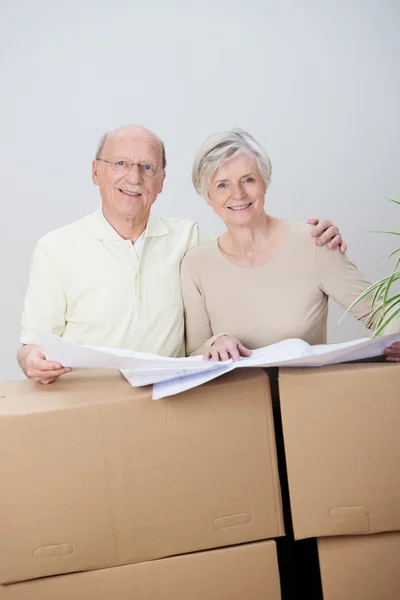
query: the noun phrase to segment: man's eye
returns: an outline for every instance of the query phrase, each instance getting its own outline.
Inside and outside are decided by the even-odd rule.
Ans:
[[[126,161],[120,160],[121,161],[117,161],[115,164],[118,166],[122,167],[126,165]]]
[[[142,166],[144,167],[144,169],[148,171],[152,170],[152,166],[150,164],[146,164]]]

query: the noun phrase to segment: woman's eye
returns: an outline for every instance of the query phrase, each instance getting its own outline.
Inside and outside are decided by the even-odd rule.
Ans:
[[[217,187],[220,189],[223,189],[227,187],[227,184],[223,182],[219,183]]]
[[[253,177],[247,177],[245,180],[246,183],[253,183],[255,181]]]

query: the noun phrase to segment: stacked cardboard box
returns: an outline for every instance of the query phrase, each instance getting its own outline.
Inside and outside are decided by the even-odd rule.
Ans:
[[[334,366],[320,369],[282,369],[279,374],[279,390],[294,536],[298,540],[317,536],[324,600],[398,600],[400,596],[400,481],[399,473],[400,457],[400,365],[379,363]]]
[[[272,540],[214,550],[130,565],[66,575],[54,576],[16,584],[0,586],[0,600],[113,600],[203,600],[278,600],[280,596],[280,587],[275,544]]]
[[[163,600],[172,599],[280,599],[275,541],[267,541],[284,534],[269,380],[263,370],[251,370],[228,376],[176,397],[153,402],[150,389],[133,389],[118,372],[73,372],[51,386],[40,386],[31,381],[0,384],[0,583],[0,600],[106,598]]]
[[[118,372],[75,371],[51,386],[39,386],[31,381],[0,384],[0,600],[92,599],[195,600],[278,600],[281,596],[275,539],[284,533],[278,462],[284,491],[288,484],[290,503],[285,501],[285,522],[292,521],[295,540],[317,538],[324,600],[397,600],[400,596],[400,571],[397,558],[400,546],[400,366],[381,363],[336,366],[320,369],[284,369],[271,376],[272,394],[268,377],[262,370],[237,371],[199,388],[168,399],[152,402],[150,389],[132,389]],[[291,563],[281,550],[286,546],[293,555],[290,539],[280,542],[282,567]],[[283,418],[276,421],[279,452],[277,456],[272,407]],[[293,542],[305,566],[304,541]],[[310,593],[297,591],[285,599],[310,597]]]
[[[392,532],[361,536],[322,538],[318,540],[321,573],[325,600],[353,600],[357,599],[368,600],[400,600],[400,532]]]

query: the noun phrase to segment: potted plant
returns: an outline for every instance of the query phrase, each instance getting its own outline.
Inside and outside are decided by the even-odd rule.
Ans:
[[[388,276],[384,277],[367,288],[359,298],[353,302],[346,313],[361,300],[367,296],[372,295],[371,309],[370,318],[380,313],[373,335],[374,338],[385,332],[392,321],[400,316],[400,292],[394,292],[394,285],[400,278],[400,257],[398,257],[393,272]],[[400,236],[400,232],[392,231],[378,231],[375,233],[382,233],[390,235]],[[391,252],[386,261],[386,262],[400,252],[400,247]],[[391,199],[390,201],[400,206],[400,201]]]

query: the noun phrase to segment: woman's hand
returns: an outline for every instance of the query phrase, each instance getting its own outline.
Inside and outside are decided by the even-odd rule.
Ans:
[[[218,338],[204,353],[204,360],[226,361],[232,358],[233,361],[239,361],[241,356],[248,357],[252,354],[251,350],[243,346],[238,339],[232,336],[224,335]]]
[[[386,349],[384,353],[387,361],[396,362],[400,362],[400,342],[396,342]]]

